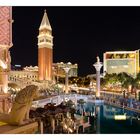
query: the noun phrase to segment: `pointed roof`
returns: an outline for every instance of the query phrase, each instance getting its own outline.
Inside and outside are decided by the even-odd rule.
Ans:
[[[40,25],[39,30],[42,29],[46,28],[47,29],[52,30],[49,20],[45,9],[44,12],[44,13],[41,24]]]

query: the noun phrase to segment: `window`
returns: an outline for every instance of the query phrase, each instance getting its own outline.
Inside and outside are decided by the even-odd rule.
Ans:
[[[47,39],[46,38],[46,42],[52,43],[51,42],[51,40]]]
[[[45,39],[42,39],[41,38],[40,43],[45,41],[43,40]]]

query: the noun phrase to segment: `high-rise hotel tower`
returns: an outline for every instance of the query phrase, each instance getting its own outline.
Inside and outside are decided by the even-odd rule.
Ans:
[[[41,24],[39,28],[38,43],[38,59],[39,75],[39,80],[52,80],[52,71],[53,55],[53,41],[52,30],[47,14],[45,9],[44,14]]]

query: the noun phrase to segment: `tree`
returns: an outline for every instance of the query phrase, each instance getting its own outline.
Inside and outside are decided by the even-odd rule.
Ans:
[[[118,77],[116,73],[111,73],[113,74],[106,74],[104,78],[102,80],[102,85],[112,87],[116,87],[117,86],[119,82]]]
[[[84,78],[84,86],[89,86],[90,84],[90,78],[86,78],[88,77]]]
[[[140,78],[140,74],[137,75],[136,78],[131,76],[132,75],[128,75],[127,73],[122,73],[118,74],[118,76],[120,78],[118,78],[121,83],[122,87],[127,89],[128,93],[130,90],[131,95],[133,93],[135,93],[135,99],[136,97],[136,89],[138,88],[139,84],[138,82]]]
[[[138,73],[136,77],[137,82],[138,86],[139,89],[140,87],[140,73]]]
[[[84,82],[83,77],[79,77],[77,81],[77,85],[79,86],[83,86],[84,84]]]
[[[130,77],[127,73],[123,72],[121,73],[120,73],[116,76],[118,76],[118,79],[121,84],[122,86],[126,80],[127,82],[127,79],[131,78]]]
[[[102,86],[104,86],[105,88],[106,85],[113,88],[113,87],[121,85],[121,89],[123,92],[123,88],[125,89],[132,94],[133,93],[135,93],[135,98],[136,96],[136,89],[139,88],[140,88],[140,83],[139,85],[140,81],[140,73],[138,73],[136,77],[134,77],[124,72],[117,74],[114,73],[110,74],[106,74],[102,81]]]

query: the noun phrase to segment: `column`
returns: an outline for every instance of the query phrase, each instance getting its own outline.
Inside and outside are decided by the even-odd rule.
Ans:
[[[63,68],[65,72],[65,93],[68,93],[68,73],[70,69],[69,67],[64,67],[66,68]]]
[[[43,123],[40,119],[40,133],[43,134]]]
[[[3,106],[2,104],[3,108],[3,113],[6,113],[6,98],[3,98],[2,102]]]
[[[76,128],[76,134],[78,134],[79,127],[77,125]]]
[[[96,96],[99,97],[100,97],[100,71],[96,71]]]
[[[95,67],[96,71],[96,97],[100,97],[100,70],[102,66],[102,62],[101,64],[99,57],[97,57],[97,61],[93,66]]]
[[[51,120],[52,133],[53,134],[54,134],[55,128],[55,119],[53,117]]]

